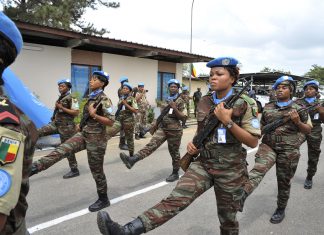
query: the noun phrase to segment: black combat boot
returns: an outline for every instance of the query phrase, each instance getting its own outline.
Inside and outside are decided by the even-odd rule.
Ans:
[[[67,173],[64,175],[63,174],[63,179],[67,179],[79,176],[80,174],[78,168],[71,168],[71,171]]]
[[[178,173],[179,169],[173,169],[173,171],[171,175],[166,178],[166,181],[169,182],[173,182],[179,179],[179,175]]]
[[[237,229],[225,229],[221,227],[220,226],[220,231],[221,231],[220,235],[239,235],[239,230]]]
[[[90,212],[93,212],[98,211],[106,207],[110,206],[110,202],[108,198],[107,194],[100,194],[98,193],[99,198],[98,199],[96,202],[89,206],[89,208],[88,208]]]
[[[136,133],[135,135],[135,139],[138,140],[140,139],[140,134]]]
[[[140,138],[145,138],[145,134],[149,132],[150,130],[150,128],[146,127],[144,127],[140,132],[140,136],[139,134]]]
[[[120,157],[121,159],[128,169],[131,169],[136,162],[140,160],[141,159],[137,156],[139,155],[134,154],[134,155],[130,157],[128,156],[124,153],[120,153]]]
[[[270,220],[271,223],[276,224],[281,223],[282,221],[285,217],[285,208],[277,208],[273,215],[272,216]]]
[[[128,147],[125,141],[125,137],[120,137],[119,148],[122,150],[128,150]]]
[[[107,212],[101,211],[100,210],[97,214],[97,224],[101,234],[108,235],[139,235],[145,232],[145,229],[143,224],[139,217],[123,226],[120,225],[112,220]]]
[[[311,176],[307,176],[306,180],[305,178],[304,187],[306,189],[311,189],[312,187],[313,182],[312,181],[312,177]]]
[[[36,163],[32,163],[30,175],[29,173],[29,177],[33,176],[34,175],[39,173],[40,171],[37,164]]]
[[[241,199],[240,200],[240,206],[239,211],[242,212],[243,212],[244,205],[246,198],[247,200],[248,194],[248,193],[244,191],[243,190],[243,194]]]

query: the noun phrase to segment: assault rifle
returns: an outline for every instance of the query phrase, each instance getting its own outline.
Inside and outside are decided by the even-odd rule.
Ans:
[[[88,112],[85,113],[84,111],[83,114],[81,121],[80,122],[79,128],[80,126],[80,130],[82,130],[82,128],[87,124],[85,123],[89,120],[90,116],[90,113]],[[96,108],[102,106],[101,102],[103,98],[102,97],[94,103],[93,107]]]
[[[214,112],[216,105],[213,105],[211,108],[204,126],[203,127],[197,134],[193,139],[193,143],[194,145],[197,149],[201,149],[205,140],[214,130],[220,123],[220,122],[215,115]],[[228,109],[232,108],[235,103],[240,97],[250,86],[252,82],[252,80],[246,82],[245,86],[243,87],[241,91],[236,94],[229,97],[225,102],[224,107]],[[192,155],[187,152],[180,160],[180,167],[185,171],[187,170],[194,157],[198,156],[196,155]]]
[[[286,123],[290,120],[290,116],[286,115],[283,116],[283,117],[277,120],[273,121],[273,122],[266,125],[262,128],[262,134],[268,134],[270,133],[279,127]],[[300,109],[298,112],[298,114],[301,114],[303,112],[309,111],[314,109],[318,106],[323,104],[319,103],[316,103],[314,104],[309,106],[305,108]]]
[[[118,108],[115,114],[115,117],[118,118],[122,109],[124,105],[122,102],[118,105]],[[123,100],[125,100],[129,97],[127,96],[122,99]]]
[[[56,106],[53,113],[53,114],[51,118],[52,121],[54,121],[56,115],[59,110]],[[67,95],[61,95],[56,102],[56,103],[60,103],[62,99],[63,100]]]
[[[150,129],[150,131],[149,131],[152,136],[155,133],[159,126],[165,116],[169,113],[171,106],[168,104],[161,112],[161,113],[157,119],[155,123]],[[180,93],[177,98],[172,101],[174,102],[180,97]]]

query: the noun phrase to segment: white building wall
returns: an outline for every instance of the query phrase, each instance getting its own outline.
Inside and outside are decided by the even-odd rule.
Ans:
[[[157,92],[157,83],[158,65],[158,61],[154,60],[139,58],[124,56],[109,54],[103,54],[103,70],[110,74],[110,82],[108,86],[105,90],[105,92],[109,97],[112,101],[115,107],[117,105],[118,99],[117,91],[120,86],[119,80],[121,76],[125,76],[129,78],[129,81],[132,86],[137,86],[139,82],[143,82],[145,85],[145,89],[149,90],[147,97],[151,105],[155,107],[156,103],[155,100]]]
[[[70,78],[71,74],[71,49],[69,48],[56,47],[36,44],[28,44],[26,43],[17,59],[11,67],[13,71],[29,90],[33,92],[40,100],[45,105],[50,108],[54,108],[54,104],[57,99],[59,94],[57,86],[57,81],[63,78]]]

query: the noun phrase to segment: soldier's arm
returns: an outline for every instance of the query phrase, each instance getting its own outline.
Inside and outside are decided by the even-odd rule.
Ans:
[[[94,104],[89,105],[88,109],[89,111],[90,116],[95,120],[104,125],[109,126],[113,126],[114,122],[114,121],[111,114],[108,111],[108,110],[111,106],[111,101],[109,100],[104,100],[100,102],[102,103],[102,109],[104,112],[104,116],[98,115],[97,112],[98,105],[97,108],[95,108],[93,106]]]
[[[185,108],[185,105],[183,104],[179,105],[182,106],[178,108],[176,102],[170,102],[170,105],[173,110],[174,113],[179,120],[184,120],[186,118],[187,114],[187,112]]]
[[[137,104],[135,100],[133,102],[132,100],[132,105],[128,104],[127,100],[124,100],[122,101],[125,107],[129,110],[134,113],[137,113],[138,112],[138,108]]]
[[[7,216],[1,213],[0,214],[0,234],[1,232],[4,228],[4,226],[6,222],[7,218]]]
[[[64,112],[73,116],[78,116],[79,114],[79,110],[71,109],[66,108],[62,106],[60,109]]]

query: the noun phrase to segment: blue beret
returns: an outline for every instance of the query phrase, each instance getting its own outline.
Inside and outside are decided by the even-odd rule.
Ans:
[[[143,86],[144,88],[144,84],[145,83],[141,82],[137,84],[139,85],[137,86]]]
[[[168,86],[172,85],[170,84],[176,84],[179,88],[180,86],[180,82],[178,80],[174,79],[170,79],[168,82]]]
[[[290,84],[288,83],[295,84],[292,82],[294,82],[293,78],[289,76],[285,76],[287,75],[279,77],[273,85],[272,87],[275,91],[277,88],[277,86],[283,83],[286,83]]]
[[[128,82],[128,77],[121,77],[119,80],[120,83],[127,82]]]
[[[126,82],[124,82],[123,85],[123,87],[126,86],[131,90],[132,90],[132,87],[130,83]]]
[[[20,32],[12,20],[11,20],[2,12],[0,12],[0,33],[14,45],[18,54],[19,54],[22,48],[23,44],[23,40]]]
[[[59,85],[63,83],[67,83],[69,87],[70,86],[71,88],[72,85],[70,79],[62,79],[58,81],[57,84]]]
[[[314,86],[318,88],[319,86],[319,82],[315,80],[311,80],[311,81],[306,82],[304,85],[303,89],[305,90],[308,85]]]
[[[218,57],[220,58],[216,58],[208,62],[206,66],[210,68],[215,67],[236,67],[239,63],[240,62],[236,59],[231,57]]]
[[[102,81],[106,83],[108,83],[108,82],[110,78],[109,74],[103,71],[95,71],[91,74],[94,75],[98,76],[98,78]]]
[[[185,86],[183,87],[182,88],[183,91],[188,91],[190,89],[186,86]]]

